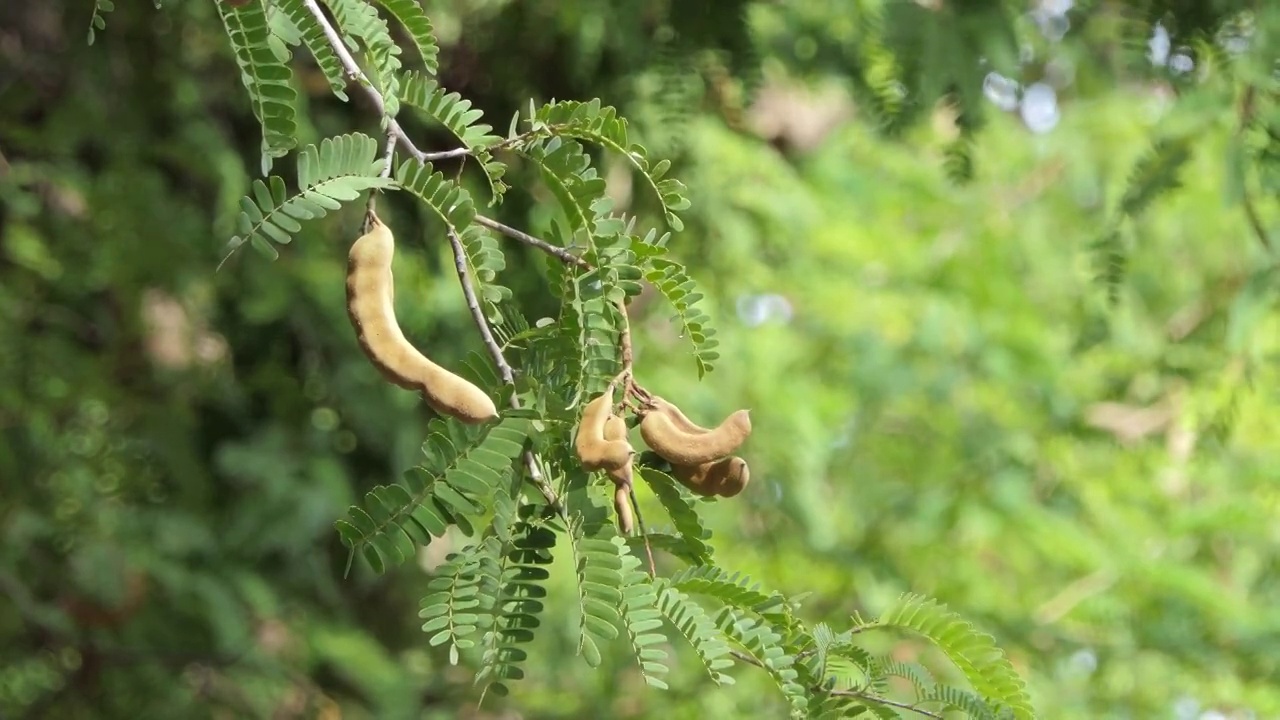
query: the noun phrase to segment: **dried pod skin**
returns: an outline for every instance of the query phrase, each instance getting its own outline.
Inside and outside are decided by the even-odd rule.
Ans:
[[[650,448],[673,465],[696,466],[726,457],[738,449],[751,432],[751,422],[748,410],[740,410],[733,413],[714,429],[701,433],[682,431],[669,413],[656,409],[646,414],[640,425],[642,437]]]
[[[720,496],[731,497],[740,493],[746,486],[749,481],[749,470],[746,461],[736,455],[722,459],[693,466],[673,465],[673,477],[694,493],[704,497]]]
[[[407,340],[397,322],[394,309],[394,283],[391,269],[394,252],[394,239],[390,229],[373,215],[371,229],[354,242],[349,252],[346,285],[348,315],[357,335],[360,347],[384,378],[400,387],[420,392],[424,400],[436,411],[467,423],[477,424],[499,417],[492,399],[479,387],[429,360]]]
[[[605,441],[627,441],[627,429],[625,421],[621,417],[614,415],[610,415],[605,423],[603,436]],[[607,474],[614,483],[620,486],[624,485],[629,488],[633,480],[633,456],[630,456],[625,464],[621,468],[607,470]],[[627,446],[629,453],[633,450],[628,442]]]
[[[623,439],[607,440],[605,436],[606,426],[611,416],[612,394],[611,389],[591,401],[585,406],[575,441],[575,451],[584,468],[590,471],[602,469],[609,471],[619,471],[625,468],[628,484],[630,477],[630,463],[634,452],[631,446],[625,439],[625,432]]]
[[[629,499],[629,486],[624,486],[620,485],[615,488],[614,499],[614,506],[618,516],[619,528],[620,532],[625,535],[629,535],[633,532],[634,526],[634,521],[632,508]]]

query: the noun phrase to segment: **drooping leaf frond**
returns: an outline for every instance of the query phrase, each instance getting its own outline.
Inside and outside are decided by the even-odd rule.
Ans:
[[[761,590],[759,583],[753,583],[749,577],[741,573],[731,573],[717,566],[691,566],[675,573],[668,578],[671,586],[681,590],[716,598],[730,607],[755,613],[784,629],[792,624],[792,612],[785,596],[776,592],[768,593]]]
[[[367,51],[370,67],[365,69],[370,80],[383,98],[385,118],[393,118],[398,114],[400,105],[400,87],[399,72],[401,68],[400,56],[402,51],[392,38],[386,21],[380,17],[375,7],[366,0],[323,0],[332,12],[338,26],[344,35],[358,38]]]
[[[96,31],[104,30],[106,25],[105,20],[105,15],[113,11],[115,7],[113,0],[95,0],[90,23],[87,34],[87,44],[91,45],[95,42],[96,36]]]
[[[785,650],[781,642],[783,637],[766,621],[752,618],[730,606],[724,606],[715,616],[715,625],[723,635],[737,644],[757,661],[770,676],[782,692],[791,709],[793,717],[803,717],[808,703],[808,691],[798,682],[799,674],[795,668],[796,658]]]
[[[323,139],[319,145],[308,145],[299,154],[297,162],[298,194],[288,196],[284,180],[278,176],[269,176],[266,183],[256,178],[252,186],[253,194],[240,200],[241,211],[237,219],[237,234],[228,242],[228,256],[246,242],[252,241],[256,247],[273,256],[276,252],[270,243],[288,244],[302,227],[299,222],[324,217],[328,212],[338,210],[344,202],[355,201],[363,191],[393,187],[393,182],[380,176],[384,161],[378,155],[377,142],[366,135],[355,133]]]
[[[588,246],[595,233],[595,220],[601,213],[594,206],[596,202],[604,197],[606,186],[604,179],[598,176],[581,144],[577,141],[556,136],[545,138],[534,138],[513,148],[536,165],[543,180],[551,191],[568,220],[570,229],[575,237],[580,235]]]
[[[242,83],[248,91],[254,114],[262,128],[262,172],[268,174],[273,159],[285,155],[296,146],[297,127],[295,106],[297,94],[291,83],[293,73],[289,65],[278,57],[271,47],[266,13],[261,3],[252,2],[237,8],[226,2],[217,2],[217,6],[241,72]]]
[[[455,421],[433,420],[429,427],[430,434],[423,448],[425,459],[423,464],[406,472],[403,484],[377,486],[365,495],[365,507],[351,506],[346,519],[337,521],[336,526],[344,543],[353,554],[361,552],[375,572],[383,573],[389,563],[399,563],[412,556],[417,545],[427,545],[433,537],[441,537],[449,524],[457,524],[467,535],[474,535],[473,521],[485,513],[489,499],[497,493],[505,492],[514,475],[513,460],[520,455],[532,429],[528,418],[504,417],[501,423],[486,430],[463,427]],[[458,436],[458,443],[450,438],[450,433]]]
[[[651,487],[670,517],[679,536],[679,541],[694,563],[700,565],[713,563],[713,548],[706,542],[712,534],[703,525],[697,512],[693,505],[693,501],[675,480],[665,473],[650,467],[638,469],[636,474]]]
[[[945,708],[964,712],[970,720],[1012,720],[1015,716],[1010,708],[993,708],[981,698],[974,694],[954,687],[946,686],[938,686],[920,694],[917,699],[920,704],[935,703]]]
[[[730,649],[721,636],[714,622],[705,610],[684,593],[669,586],[664,579],[655,583],[658,589],[657,610],[681,633],[694,649],[713,682],[719,685],[730,685],[734,683],[733,677],[722,672],[735,664],[729,658]]]
[[[1119,212],[1130,217],[1140,215],[1156,198],[1181,186],[1180,171],[1191,157],[1190,137],[1179,138],[1158,140],[1136,162],[1129,177],[1128,184],[1119,204]]]
[[[404,76],[401,83],[402,102],[423,112],[452,133],[464,147],[468,149],[480,165],[490,186],[492,197],[491,205],[499,203],[508,186],[502,179],[506,171],[506,165],[496,160],[488,148],[502,141],[500,137],[490,134],[492,129],[490,125],[479,122],[483,115],[482,111],[473,108],[471,102],[463,98],[456,92],[446,92],[434,81],[415,72],[411,72]],[[409,2],[413,0],[399,0]]]
[[[973,625],[934,600],[911,594],[904,594],[883,613],[878,620],[864,627],[898,628],[912,631],[929,640],[936,646],[958,667],[975,690],[990,701],[1009,707],[1018,720],[1035,717],[1023,682],[1001,650],[996,646],[992,637],[976,629]]]
[[[611,534],[610,542],[617,547],[622,561],[621,572],[624,584],[622,588],[621,613],[633,651],[639,663],[643,678],[648,686],[666,690],[668,686],[663,678],[669,671],[665,661],[669,655],[656,645],[667,643],[666,635],[655,631],[663,626],[663,616],[657,607],[657,590],[647,574],[641,568],[642,563],[638,558],[626,551],[625,544],[621,537],[614,533],[611,526],[606,526]]]
[[[400,186],[420,199],[439,216],[449,232],[456,233],[464,248],[471,277],[476,282],[479,296],[486,305],[486,314],[492,323],[502,320],[497,307],[511,298],[511,290],[496,283],[497,274],[505,268],[505,258],[497,241],[482,228],[473,224],[476,212],[470,194],[458,184],[448,179],[430,163],[421,163],[414,159],[408,159],[397,168],[396,179]]]
[[[553,134],[573,137],[600,145],[620,154],[628,160],[652,189],[660,203],[667,222],[675,232],[683,229],[683,223],[676,213],[689,207],[685,186],[678,180],[664,177],[671,165],[665,160],[651,165],[644,147],[629,142],[626,121],[618,117],[614,108],[601,105],[598,99],[585,103],[572,101],[552,102],[539,109],[531,122],[535,130],[545,130]]]
[[[484,686],[483,694],[491,691],[500,696],[508,695],[507,681],[523,679],[524,675],[521,665],[529,655],[521,646],[533,641],[534,631],[541,625],[540,616],[544,609],[543,599],[547,593],[544,583],[550,576],[547,566],[552,563],[551,549],[555,546],[555,533],[546,527],[522,521],[515,527],[511,547],[499,557],[486,556],[481,563],[489,570],[488,581],[490,585],[486,594],[494,598],[494,619],[492,627],[485,635],[482,665],[475,678],[475,684]]]
[[[617,608],[621,605],[623,578],[621,571],[623,551],[611,540],[585,536],[586,524],[581,514],[575,513],[570,522],[570,544],[574,554],[579,604],[581,614],[578,651],[590,666],[598,666],[602,661],[599,645],[617,638],[618,634],[616,623],[621,619]]]
[[[339,58],[328,41],[320,24],[307,8],[302,0],[276,0],[275,5],[280,8],[297,29],[300,39],[315,60],[335,96],[344,101],[348,100],[345,90],[348,80]]]
[[[427,73],[434,76],[438,70],[438,46],[431,21],[417,0],[376,0],[384,7],[405,27],[417,49]]]
[[[710,319],[696,303],[704,297],[681,264],[665,256],[666,237],[656,237],[652,231],[634,247],[640,259],[645,279],[663,295],[676,311],[674,319],[682,325],[682,335],[692,344],[694,358],[700,379],[712,370],[719,355],[715,329],[710,325]]]
[[[421,601],[419,615],[423,620],[422,631],[430,634],[428,642],[432,647],[450,642],[450,663],[456,665],[460,651],[475,647],[475,640],[471,637],[478,630],[487,628],[491,623],[492,598],[480,592],[481,576],[481,561],[485,554],[494,552],[492,545],[498,541],[491,536],[481,545],[467,545],[457,552],[450,553],[427,586],[429,593]]]

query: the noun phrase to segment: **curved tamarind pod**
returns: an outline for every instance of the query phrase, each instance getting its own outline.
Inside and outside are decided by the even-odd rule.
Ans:
[[[634,526],[634,520],[632,508],[629,501],[630,489],[629,485],[624,486],[620,484],[616,486],[614,496],[614,506],[618,515],[619,529],[624,535],[628,535],[632,533]]]
[[[629,485],[631,475],[630,464],[634,451],[630,444],[624,439],[606,440],[605,435],[606,426],[611,416],[612,390],[608,390],[585,405],[575,441],[575,451],[584,468],[590,471],[601,469],[616,471],[626,470],[625,476]]]
[[[659,396],[654,395],[649,402],[653,410],[667,414],[677,429],[690,434],[701,434],[711,432],[711,430],[696,424],[691,420],[673,403]]]
[[[394,285],[391,267],[395,247],[392,232],[374,214],[370,230],[355,241],[349,251],[346,287],[348,313],[362,349],[384,378],[402,388],[419,391],[426,402],[435,410],[466,423],[476,424],[499,417],[492,399],[479,387],[429,360],[407,340],[397,322],[394,309]]]
[[[706,497],[716,496],[731,497],[740,493],[749,482],[749,468],[745,460],[737,456],[731,456],[719,460],[700,464],[695,466],[673,465],[672,476],[696,494]]]
[[[642,437],[650,448],[674,465],[696,466],[728,456],[742,444],[751,432],[751,423],[748,410],[739,410],[731,414],[717,427],[701,434],[681,430],[668,412],[657,410],[646,414],[640,425]]]

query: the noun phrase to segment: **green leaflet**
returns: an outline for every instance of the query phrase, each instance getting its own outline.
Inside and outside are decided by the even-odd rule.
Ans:
[[[320,24],[307,8],[302,0],[276,0],[275,5],[282,10],[295,27],[303,44],[312,55],[321,71],[328,82],[334,95],[344,101],[348,100],[345,90],[347,83],[345,72],[337,55],[328,41]]]
[[[336,522],[342,541],[353,553],[361,552],[375,571],[382,574],[389,563],[398,564],[413,556],[417,546],[428,544],[432,537],[440,537],[449,524],[457,524],[467,535],[474,535],[474,521],[491,511],[495,496],[510,491],[506,484],[515,477],[513,462],[523,451],[524,443],[532,431],[530,421],[522,417],[504,417],[500,423],[487,429],[474,429],[452,420],[435,419],[429,426],[429,436],[423,448],[426,457],[423,464],[406,472],[402,484],[377,486],[366,494],[364,507],[350,506],[347,518]]]
[[[614,532],[612,525],[607,525],[605,531],[611,535],[609,541],[617,547],[622,561],[621,571],[624,583],[621,591],[620,610],[629,639],[647,685],[660,689],[669,689],[663,677],[670,671],[664,662],[667,658],[667,652],[655,646],[668,642],[665,635],[654,631],[661,628],[663,615],[657,608],[657,589],[641,566],[641,560],[626,551],[624,540]]]
[[[95,0],[94,7],[87,34],[87,44],[91,45],[95,42],[96,36],[96,31],[105,29],[105,15],[115,10],[115,6],[113,0]]]
[[[499,554],[486,556],[480,561],[487,574],[481,590],[493,599],[494,615],[493,627],[485,634],[482,665],[475,678],[476,685],[485,684],[480,701],[490,689],[501,697],[509,693],[505,681],[522,679],[525,674],[520,666],[527,658],[527,652],[519,646],[532,641],[535,629],[541,624],[539,616],[544,609],[542,600],[547,594],[542,582],[550,577],[546,566],[552,562],[551,550],[555,544],[555,534],[548,528],[521,522],[516,528],[510,548]]]
[[[511,290],[495,282],[499,273],[506,267],[505,258],[497,241],[481,227],[473,223],[476,212],[470,194],[458,184],[445,178],[443,173],[434,169],[431,163],[422,163],[410,158],[397,168],[396,179],[400,186],[420,199],[437,214],[450,231],[456,233],[464,249],[470,273],[477,286],[478,295],[486,307],[486,315],[493,324],[503,321],[497,307],[511,299]]]
[[[456,92],[446,92],[433,80],[412,72],[402,78],[402,103],[419,110],[450,131],[478,162],[489,184],[492,195],[491,205],[498,204],[508,187],[502,179],[506,171],[506,165],[495,160],[488,148],[501,141],[500,137],[490,134],[491,126],[479,122],[483,115],[482,111],[472,108],[471,102],[463,98]],[[413,0],[396,0],[401,2]]]
[[[900,628],[912,631],[930,640],[960,669],[977,692],[990,700],[1010,708],[1014,717],[1020,720],[1035,717],[1023,682],[991,636],[979,631],[972,625],[934,600],[911,594],[904,594],[882,614],[878,620],[864,627]]]
[[[620,619],[618,607],[622,599],[623,576],[621,571],[623,564],[620,548],[611,541],[585,535],[586,522],[582,513],[574,513],[570,523],[570,545],[573,551],[580,611],[579,638],[578,651],[590,666],[598,666],[602,660],[599,646],[616,638],[618,634],[617,624]]]
[[[417,49],[427,72],[434,76],[438,69],[438,47],[431,22],[417,0],[376,0],[384,7],[405,27]]]
[[[552,134],[573,137],[606,147],[624,156],[642,176],[658,198],[667,222],[675,232],[683,229],[683,223],[676,213],[689,207],[685,186],[678,180],[663,177],[670,167],[668,160],[651,165],[644,147],[629,142],[626,120],[618,117],[615,108],[603,106],[598,99],[586,103],[571,101],[552,102],[540,108],[530,122],[534,130],[544,130]]]
[[[682,545],[696,565],[712,565],[713,548],[706,542],[711,534],[702,524],[693,503],[695,502],[679,484],[667,474],[650,467],[636,469],[636,475],[651,487],[672,520]]]
[[[241,80],[249,94],[254,114],[262,128],[262,173],[269,173],[273,159],[285,155],[296,146],[297,126],[295,104],[298,96],[291,84],[293,73],[288,64],[277,57],[270,44],[271,33],[268,27],[266,14],[261,3],[255,2],[236,8],[223,1],[216,4],[241,71]]]
[[[332,12],[342,34],[358,38],[366,48],[371,66],[368,72],[370,80],[382,96],[384,104],[384,113],[387,118],[393,118],[398,114],[400,105],[400,82],[398,74],[401,68],[400,55],[402,51],[392,38],[387,23],[379,16],[375,7],[365,0],[323,0]],[[354,51],[354,43],[348,40],[348,45]]]
[[[380,176],[384,161],[377,156],[378,146],[375,140],[358,132],[324,139],[319,145],[308,145],[297,155],[298,194],[289,196],[282,177],[271,175],[266,180],[254,179],[251,195],[240,200],[241,211],[237,218],[237,234],[231,238],[223,262],[243,244],[252,240],[255,246],[274,258],[276,253],[271,243],[287,244],[302,227],[300,222],[320,218],[341,207],[343,203],[357,200],[363,191],[395,187],[389,179]]]
[[[718,685],[730,685],[734,683],[733,677],[721,672],[734,665],[728,657],[730,650],[710,616],[687,595],[673,588],[665,580],[657,580],[654,585],[658,588],[657,608],[670,623],[681,633],[694,649],[712,680]]]
[[[771,677],[782,692],[792,711],[792,717],[802,716],[808,703],[807,692],[798,682],[800,676],[795,668],[796,658],[787,652],[782,644],[782,637],[769,622],[750,618],[727,605],[715,615],[715,626],[727,637],[739,645],[758,662]]]

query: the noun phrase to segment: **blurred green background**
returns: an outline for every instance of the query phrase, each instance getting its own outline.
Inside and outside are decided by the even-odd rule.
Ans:
[[[674,164],[694,203],[671,247],[702,286],[723,347],[717,370],[700,382],[661,300],[642,294],[633,311],[639,379],[700,418],[752,407],[751,487],[708,511],[718,558],[778,591],[809,594],[802,615],[839,623],[911,591],[933,595],[992,635],[1016,663],[1043,718],[1280,718],[1280,416],[1277,412],[1277,277],[1223,178],[1236,118],[1229,94],[1175,95],[1177,46],[1165,74],[1128,75],[1102,4],[1022,19],[1019,54],[991,59],[1013,79],[986,75],[987,123],[971,147],[977,177],[958,186],[945,173],[955,120],[939,110],[890,140],[851,95],[843,50],[855,42],[854,2],[426,2],[441,40],[441,83],[474,99],[499,132],[530,100],[602,98],[632,120],[637,140]],[[361,221],[358,206],[309,227],[273,264],[247,250],[214,272],[258,162],[259,133],[212,2],[117,9],[87,47],[91,3],[53,0],[0,8],[0,718],[413,718],[780,717],[782,704],[766,675],[743,666],[733,688],[710,688],[692,658],[677,654],[668,693],[646,689],[624,646],[596,672],[576,657],[569,577],[559,572],[524,680],[477,711],[470,673],[425,644],[416,604],[449,542],[424,548],[419,564],[376,577],[358,560],[349,579],[333,522],[372,485],[394,481],[417,458],[430,414],[416,397],[381,382],[358,349],[344,311],[345,252]],[[442,243],[402,197],[386,207],[402,241],[395,265],[399,317],[414,341],[446,365],[479,348]],[[1118,304],[1108,305],[1090,243],[1105,231],[1130,169],[1160,126],[1196,128],[1181,186],[1134,221]],[[350,130],[379,134],[365,98],[339,104],[308,60],[301,62],[305,143]],[[535,174],[516,164],[499,218],[537,233],[555,212]],[[532,321],[552,313],[538,255],[510,244],[505,278]],[[619,203],[646,218],[650,202],[609,157],[599,159]],[[449,148],[446,135],[411,125],[423,148]],[[905,641],[891,649],[908,659],[922,648]],[[641,506],[657,516],[655,500],[641,487]]]

